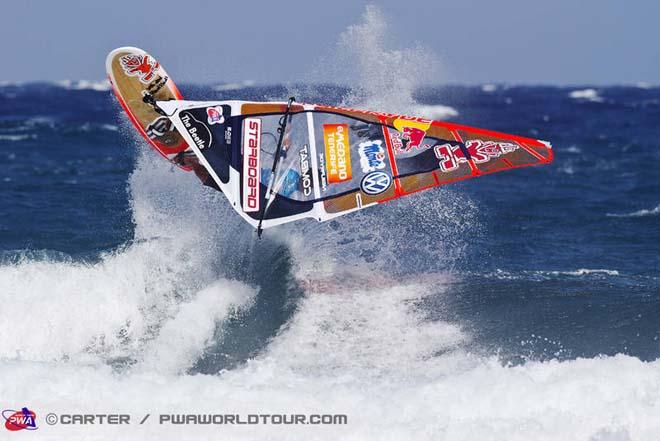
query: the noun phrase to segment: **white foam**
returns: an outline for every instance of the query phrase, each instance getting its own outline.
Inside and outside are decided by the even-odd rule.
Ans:
[[[298,312],[286,331],[270,346],[268,354],[257,362],[257,366],[276,364],[290,372],[304,377],[308,375],[332,377],[346,375],[363,379],[378,376],[398,377],[410,372],[422,373],[421,365],[428,366],[435,364],[433,355],[452,349],[465,341],[467,337],[457,325],[444,322],[433,322],[425,320],[415,303],[432,294],[438,292],[445,282],[441,276],[435,280],[435,289],[427,283],[413,283],[405,285],[391,281],[378,287],[380,277],[374,278],[373,283],[365,282],[362,288],[345,289],[346,273],[334,273],[330,280],[334,282],[327,288],[320,291],[310,289]],[[296,349],[296,357],[290,357],[292,347]]]
[[[13,308],[0,308],[0,334],[21,333],[21,339],[3,339],[0,343],[0,358],[42,361],[97,359],[103,361],[121,357],[140,359],[151,343],[162,348],[159,332],[169,321],[185,320],[185,314],[179,310],[188,302],[208,303],[213,291],[235,301],[218,304],[233,309],[238,302],[235,296],[247,299],[246,291],[227,281],[213,269],[213,263],[221,259],[231,263],[230,252],[216,245],[231,236],[235,246],[241,246],[240,235],[234,233],[229,216],[222,229],[210,228],[229,207],[214,195],[209,199],[194,177],[182,172],[173,173],[169,165],[152,154],[141,155],[138,167],[131,180],[133,214],[135,221],[135,243],[117,251],[105,253],[96,264],[47,259],[39,261],[26,259],[16,264],[0,266],[0,301],[13,304]],[[209,315],[199,317],[202,322],[221,317],[221,311],[211,308],[203,308]],[[190,355],[190,347],[204,350],[190,341],[186,354]]]
[[[14,135],[0,134],[0,141],[7,141],[16,142],[25,140],[30,139],[36,139],[38,135],[34,134],[26,134]]]
[[[553,278],[556,276],[583,276],[598,275],[619,276],[620,274],[619,270],[609,269],[593,269],[581,268],[574,270],[555,271],[539,270],[522,271],[518,270],[514,272],[498,269],[494,273],[484,274],[488,277],[493,277],[503,280],[532,279],[535,280],[546,280],[549,278]],[[484,275],[482,274],[476,273],[476,275]]]
[[[255,290],[251,289],[243,284],[235,281],[219,280],[198,293],[189,301],[181,305],[176,313],[166,321],[159,331],[157,337],[145,349],[140,366],[141,371],[176,374],[180,373],[191,367],[203,352],[206,347],[212,343],[217,323],[224,321],[235,309],[248,307],[255,296]]]
[[[376,335],[375,346],[392,351],[389,366],[398,367],[389,373],[360,371],[363,359],[337,361],[333,346],[319,345],[310,365],[307,361],[315,342],[301,332],[312,324],[313,336],[333,340],[332,330],[347,336],[351,329],[342,330],[343,321],[334,326],[327,316],[295,323],[279,337],[277,341],[302,344],[303,354],[298,361],[298,346],[277,347],[245,367],[219,376],[171,376],[156,372],[115,376],[108,367],[88,365],[6,362],[0,363],[1,378],[21,380],[0,382],[0,393],[6,403],[27,404],[37,412],[40,429],[30,434],[33,439],[73,438],[98,439],[137,438],[146,440],[217,439],[219,432],[226,439],[374,439],[461,440],[484,439],[606,439],[613,434],[625,439],[656,439],[660,431],[657,414],[660,397],[660,362],[644,363],[633,357],[622,356],[567,361],[529,362],[523,366],[505,367],[492,358],[482,358],[455,352],[420,360],[423,350],[433,346],[426,343],[417,354],[414,349],[417,338],[436,339],[439,335],[421,332],[410,341],[396,339],[388,344],[388,335]],[[348,415],[348,426],[158,426],[157,413],[340,413]],[[133,426],[47,426],[42,419],[47,412],[65,413],[78,412],[119,412],[132,414]],[[148,412],[152,419],[144,425],[136,424]],[[323,362],[327,357],[330,361],[326,370]]]
[[[440,64],[436,56],[430,50],[419,45],[405,48],[394,48],[388,45],[390,34],[390,25],[382,12],[374,4],[366,7],[361,23],[350,26],[341,34],[336,52],[330,60],[322,60],[317,80],[344,83],[350,86],[351,90],[341,104],[346,106],[393,113],[414,114],[419,105],[412,96],[420,86],[438,83],[440,76]]]
[[[598,93],[596,89],[588,88],[590,89],[575,90],[569,93],[569,97],[576,100],[582,100],[594,102],[603,102],[604,100]]]
[[[109,131],[118,131],[120,127],[110,124],[99,124],[86,122],[81,125],[77,127],[77,130],[84,132],[88,132],[99,129]]]
[[[652,209],[643,209],[629,213],[618,214],[614,213],[607,213],[607,217],[630,218],[644,217],[660,215],[660,205],[659,205]]]
[[[575,174],[575,167],[569,162],[564,162],[558,169],[559,172],[564,173],[571,176]]]
[[[576,145],[572,145],[570,146],[564,150],[564,151],[568,153],[581,154],[582,152],[582,150],[578,147]]]
[[[550,274],[561,275],[581,276],[585,275],[598,274],[603,274],[613,276],[620,276],[619,271],[615,270],[605,269],[589,269],[582,268],[572,271],[551,271]]]
[[[440,120],[458,117],[459,113],[455,108],[449,106],[441,105],[418,105],[414,111],[415,115],[423,117],[430,119]]]
[[[494,84],[484,84],[481,86],[481,90],[486,93],[492,93],[496,91],[497,90],[497,86]]]
[[[87,80],[72,80],[69,79],[65,80],[56,81],[55,84],[63,88],[70,90],[86,90],[103,91],[107,91],[111,90],[111,86],[108,80],[93,81]]]
[[[249,87],[253,87],[256,83],[252,80],[243,80],[245,81],[230,83],[226,83],[214,86],[213,85],[213,90],[218,91],[231,91],[238,90]]]

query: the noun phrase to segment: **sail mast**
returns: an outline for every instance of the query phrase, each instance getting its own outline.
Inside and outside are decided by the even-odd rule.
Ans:
[[[271,171],[268,182],[268,185],[266,195],[266,204],[262,205],[257,230],[258,237],[261,238],[262,230],[262,223],[269,207],[273,199],[273,187],[275,174],[281,155],[281,150],[288,120],[290,116],[291,107],[296,98],[290,96],[285,113],[280,121],[278,130],[279,134],[279,138]]]

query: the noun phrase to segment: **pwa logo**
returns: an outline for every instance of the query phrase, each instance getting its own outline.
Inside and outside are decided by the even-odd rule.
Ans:
[[[38,428],[36,424],[36,416],[34,412],[25,407],[23,407],[20,411],[12,410],[5,410],[2,412],[2,416],[5,420],[5,428],[10,431],[31,430],[35,430]]]

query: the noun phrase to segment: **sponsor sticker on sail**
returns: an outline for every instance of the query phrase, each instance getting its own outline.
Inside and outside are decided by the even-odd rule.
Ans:
[[[244,156],[243,163],[243,208],[244,212],[255,212],[259,211],[260,197],[260,167],[259,163],[261,138],[261,119],[257,118],[247,118],[244,120],[243,135],[243,152]]]
[[[330,184],[348,181],[352,179],[352,172],[350,154],[349,127],[348,124],[324,124],[323,126],[327,176],[327,182]]]

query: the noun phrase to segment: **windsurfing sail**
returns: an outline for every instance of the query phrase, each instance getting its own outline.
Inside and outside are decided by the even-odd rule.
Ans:
[[[409,116],[321,105],[288,102],[211,101],[205,102],[172,100],[157,102],[239,214],[255,228],[267,228],[304,218],[325,221],[348,213],[415,193],[426,189],[505,170],[550,163],[554,156],[549,142],[450,123]]]

